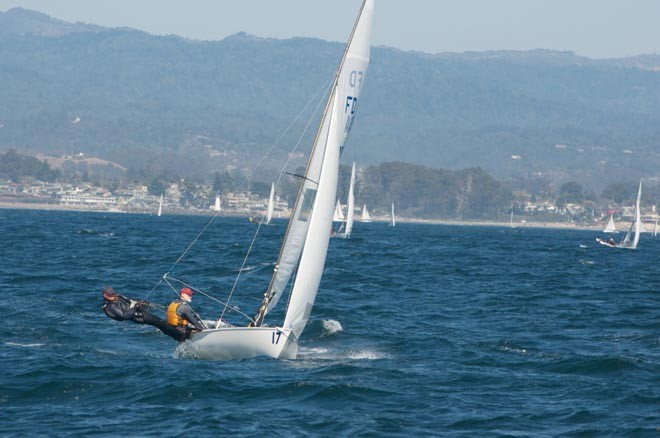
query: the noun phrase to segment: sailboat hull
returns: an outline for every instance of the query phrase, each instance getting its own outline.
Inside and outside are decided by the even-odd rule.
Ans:
[[[297,355],[298,345],[290,330],[286,330],[275,327],[229,327],[206,330],[193,334],[190,340],[183,345],[185,354],[200,359],[223,360],[244,359],[262,356],[283,359],[295,359]]]

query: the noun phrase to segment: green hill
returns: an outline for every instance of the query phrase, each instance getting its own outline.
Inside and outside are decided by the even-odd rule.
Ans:
[[[116,162],[124,166],[200,176],[224,169],[248,169],[264,155],[294,119],[293,127],[274,148],[261,175],[268,181],[278,171],[312,114],[295,119],[307,103],[313,109],[321,99],[317,94],[333,75],[344,45],[312,39],[273,40],[240,34],[215,42],[192,41],[172,36],[160,37],[129,29],[106,29],[95,26],[62,22],[34,12],[15,8],[0,15],[0,149],[63,154],[83,152]],[[538,176],[559,182],[572,179],[599,189],[611,181],[657,175],[660,161],[660,56],[597,61],[556,51],[496,52],[432,55],[377,46],[374,50],[358,119],[345,154],[364,165],[398,160],[454,170],[479,166],[498,178]],[[306,133],[298,150],[307,151],[314,129]],[[290,163],[294,167],[304,162],[303,156]]]

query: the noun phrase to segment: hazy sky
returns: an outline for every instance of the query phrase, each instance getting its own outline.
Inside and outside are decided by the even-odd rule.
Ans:
[[[509,49],[520,50],[543,48],[574,51],[578,54],[594,58],[617,57],[660,52],[660,0],[376,0],[373,44],[434,53]],[[0,12],[17,6],[40,11],[59,19],[97,24],[110,27],[125,26],[144,30],[153,34],[175,34],[194,39],[221,39],[241,30],[262,37],[287,38],[293,36],[310,36],[333,41],[343,41],[347,38],[361,0],[52,0],[0,0]]]

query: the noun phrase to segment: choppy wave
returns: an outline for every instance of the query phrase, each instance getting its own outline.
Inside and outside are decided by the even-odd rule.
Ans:
[[[100,231],[93,229],[89,229],[85,228],[80,230],[79,231],[78,229],[77,234],[86,235],[98,236],[107,237],[113,237],[115,232]]]
[[[167,273],[220,299],[243,309],[258,309],[286,227],[268,227],[259,238],[234,291],[233,285],[255,229],[243,219],[219,218],[170,273],[172,264],[206,224],[209,218],[172,216],[155,224],[156,216],[3,210],[0,232],[3,261],[0,265],[0,282],[7,307],[0,330],[3,372],[0,376],[0,410],[13,421],[3,423],[3,433],[12,436],[148,436],[158,434],[234,435],[315,436],[653,436],[658,426],[657,370],[660,362],[657,279],[660,240],[643,236],[637,251],[617,251],[594,245],[577,246],[594,238],[586,231],[443,226],[405,223],[392,229],[384,224],[355,224],[354,239],[331,239],[321,286],[295,360],[257,359],[229,361],[203,361],[154,328],[109,320],[102,312],[99,292],[106,283],[130,297],[141,298]],[[222,311],[222,304],[196,293],[192,306],[206,319],[215,319]],[[161,316],[174,294],[161,283],[149,296]],[[288,296],[267,317],[268,325],[282,324]],[[245,324],[245,318],[233,311],[223,317],[233,324]]]
[[[37,348],[42,347],[46,345],[45,343],[28,343],[10,342],[6,342],[5,345],[10,346],[22,347],[29,348]]]

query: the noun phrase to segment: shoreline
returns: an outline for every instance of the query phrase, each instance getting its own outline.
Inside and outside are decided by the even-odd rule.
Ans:
[[[509,221],[480,220],[423,219],[417,218],[396,217],[398,223],[411,223],[437,225],[462,226],[485,226],[502,227],[515,229],[526,228],[563,229],[602,231],[604,225],[598,224],[591,225],[560,222],[538,222],[514,223],[513,227]],[[135,212],[91,208],[77,207],[54,204],[18,203],[4,202],[0,202],[0,209],[32,210],[55,211],[69,211],[118,214],[138,214],[153,215],[153,212],[145,211],[133,211]],[[168,211],[165,215],[183,215],[206,216],[212,215],[216,212],[209,210],[208,213],[203,211],[198,211],[192,212],[184,210],[178,210],[176,211]],[[226,213],[219,215],[226,217],[243,217],[247,218],[252,215],[238,212],[230,214]],[[381,223],[390,221],[390,217],[372,217],[372,221]]]

